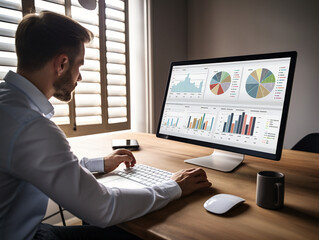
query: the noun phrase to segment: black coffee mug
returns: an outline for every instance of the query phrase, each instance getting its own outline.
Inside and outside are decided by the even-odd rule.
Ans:
[[[256,200],[256,202],[258,206],[269,209],[279,209],[283,207],[284,203],[284,186],[285,178],[284,174],[280,173],[281,172],[266,171],[262,171],[257,174]]]

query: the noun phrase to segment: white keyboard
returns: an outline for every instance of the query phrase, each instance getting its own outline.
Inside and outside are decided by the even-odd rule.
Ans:
[[[149,166],[140,164],[136,164],[133,168],[126,169],[116,172],[116,174],[120,176],[134,181],[142,184],[146,186],[153,186],[157,184],[163,182],[168,181],[170,180],[173,173]]]

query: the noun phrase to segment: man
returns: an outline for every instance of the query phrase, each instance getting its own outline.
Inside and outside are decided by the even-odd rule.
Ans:
[[[17,74],[11,71],[5,76],[5,82],[0,85],[0,233],[1,239],[49,239],[60,238],[79,239],[80,237],[94,239],[108,235],[111,239],[122,238],[124,233],[112,228],[104,228],[141,216],[164,206],[169,202],[182,196],[187,195],[199,189],[207,188],[211,186],[204,171],[200,169],[187,169],[174,174],[171,181],[149,188],[135,190],[108,188],[98,183],[90,171],[111,172],[121,163],[125,163],[127,167],[133,167],[136,161],[132,153],[124,149],[118,150],[103,158],[89,159],[85,158],[79,161],[75,155],[71,152],[69,144],[63,132],[49,119],[53,114],[53,108],[48,100],[53,96],[63,101],[70,101],[73,91],[81,77],[79,68],[84,62],[84,44],[90,42],[93,37],[92,33],[68,17],[49,12],[43,12],[39,15],[29,15],[24,18],[19,25],[16,34],[16,49],[18,60]],[[57,227],[40,224],[45,213],[49,197],[75,215],[91,225],[75,227]]]

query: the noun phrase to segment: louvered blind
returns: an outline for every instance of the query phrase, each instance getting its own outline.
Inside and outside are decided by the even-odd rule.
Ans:
[[[52,120],[61,126],[61,127],[69,136],[73,136],[92,133],[128,129],[130,125],[128,95],[129,79],[127,74],[128,70],[128,52],[127,25],[126,0],[113,0],[97,1],[97,8],[94,10],[86,10],[79,4],[77,0],[34,0],[34,6],[37,13],[46,10],[69,16],[94,33],[94,40],[86,46],[85,53],[85,64],[81,68],[82,81],[77,84],[73,100],[69,103],[62,102],[54,98],[49,99],[55,108],[55,114]],[[16,70],[16,59],[14,43],[14,37],[18,22],[22,19],[21,0],[1,1],[0,0],[0,81],[9,69]]]
[[[16,30],[18,25],[22,18],[22,9],[20,0],[1,0],[0,3],[0,83],[6,74],[9,70],[16,71],[17,63],[17,59],[15,51],[15,38],[14,40]]]
[[[79,126],[83,125],[98,124],[102,124],[101,103],[100,67],[99,58],[99,24],[98,9],[92,11],[82,8],[76,0],[72,0],[71,3],[71,17],[88,29],[94,33],[94,40],[85,48],[85,64],[81,68],[82,81],[78,83],[78,85],[75,90],[75,94],[74,98],[75,104],[75,123]],[[46,1],[42,0],[36,0],[35,2],[36,12],[47,10],[65,15],[66,11],[65,0],[50,0]],[[50,100],[53,104],[55,109],[55,115],[53,119],[57,124],[70,124],[69,113],[69,105],[54,98]]]
[[[72,18],[94,33],[94,40],[86,47],[85,54],[85,64],[81,68],[82,81],[80,82],[75,90],[75,116],[76,126],[98,124],[102,124],[101,78],[100,69],[100,61],[99,16],[98,6],[95,10],[87,10],[80,6],[77,0],[71,0],[71,12]]]
[[[53,118],[52,119],[55,123],[59,125],[70,124],[70,120],[69,115],[70,112],[68,103],[63,102],[53,97],[49,101],[53,104],[55,113]],[[45,10],[54,12],[65,15],[65,1],[63,0],[54,0],[46,1],[40,0],[36,0],[34,1],[36,13],[39,13]]]
[[[118,0],[105,0],[105,7],[106,43],[106,57],[107,61],[106,65],[107,73],[107,84],[108,118],[108,123],[110,124],[128,121],[127,116],[127,95],[126,88],[127,90],[126,63],[126,51],[125,16],[125,2]]]

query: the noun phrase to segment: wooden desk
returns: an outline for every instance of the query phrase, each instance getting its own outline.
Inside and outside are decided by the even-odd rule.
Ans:
[[[284,150],[280,162],[246,156],[243,164],[238,169],[231,173],[226,173],[205,169],[209,179],[213,184],[211,189],[194,193],[190,196],[172,202],[165,208],[129,222],[124,223],[119,226],[145,239],[169,239],[180,240],[194,239],[198,240],[215,239],[319,239],[319,154],[315,154],[289,150]],[[138,133],[122,133],[120,134],[101,134],[84,137],[71,138],[70,142],[74,151],[79,157],[83,156],[92,157],[107,155],[111,150],[111,138],[135,138],[140,142],[141,150],[133,152],[139,162],[173,172],[185,168],[189,168],[194,166],[182,162],[186,159],[212,154],[212,149],[163,139],[158,139],[155,135]],[[268,170],[279,171],[285,174],[286,179],[285,186],[285,207],[280,210],[268,210],[257,206],[255,202],[257,171]],[[217,193],[224,193],[233,194],[245,198],[246,202],[229,212],[220,216],[209,213],[203,207],[204,202],[209,198]]]

